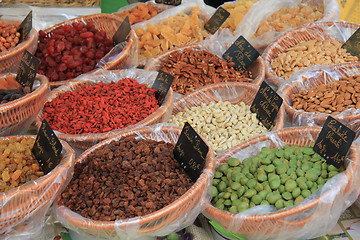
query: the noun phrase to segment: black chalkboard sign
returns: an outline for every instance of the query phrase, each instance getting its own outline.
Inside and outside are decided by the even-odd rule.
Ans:
[[[167,5],[171,5],[176,6],[181,4],[181,0],[155,0],[156,3],[159,3]]]
[[[158,101],[158,103],[160,106],[163,102],[171,86],[174,79],[174,76],[162,71],[159,71],[159,72],[152,86],[153,89],[157,90],[155,96]]]
[[[40,60],[38,59],[29,52],[26,49],[21,60],[19,67],[16,77],[16,81],[20,83],[24,88],[29,87],[31,92],[31,90],[40,64]]]
[[[271,129],[274,123],[274,121],[277,115],[282,104],[283,100],[265,81],[263,81],[260,87],[250,108],[250,110],[254,113],[256,113],[258,118],[263,124],[267,129]]]
[[[350,129],[346,126],[335,119],[333,117],[329,116],[326,121],[314,145],[313,150],[325,159],[327,163],[331,164],[338,168],[344,163],[346,156],[355,137],[355,132]]]
[[[235,63],[234,68],[242,72],[246,71],[249,66],[259,57],[259,52],[242,36],[240,36],[230,47],[223,55],[223,58],[228,62],[233,62]]]
[[[19,31],[20,33],[20,42],[27,38],[27,37],[30,32],[32,28],[32,11],[30,11],[26,17],[24,19],[20,25]]]
[[[45,174],[49,173],[53,169],[57,166],[59,161],[62,149],[61,143],[51,128],[46,120],[44,119],[38,132],[32,151],[34,155]]]
[[[173,151],[175,158],[183,168],[187,174],[191,179],[194,183],[198,179],[204,166],[206,157],[209,150],[209,148],[206,144],[196,132],[190,125],[190,124],[186,122],[184,127],[177,142]]]
[[[129,23],[129,18],[127,15],[126,17],[120,25],[116,32],[115,33],[113,37],[113,41],[115,45],[117,44],[125,41],[128,35],[131,30],[130,21]]]
[[[212,34],[213,34],[217,31],[230,15],[230,13],[223,8],[221,7],[220,6],[209,20],[204,26],[205,29]]]
[[[358,28],[352,35],[341,47],[347,50],[347,52],[351,53],[351,55],[356,56],[359,58],[360,58],[360,28]]]

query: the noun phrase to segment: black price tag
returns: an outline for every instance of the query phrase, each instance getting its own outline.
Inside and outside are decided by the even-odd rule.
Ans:
[[[342,46],[342,48],[346,49],[351,55],[356,56],[359,58],[360,58],[360,28],[358,28],[352,35]]]
[[[37,135],[32,151],[40,165],[45,174],[49,173],[53,169],[58,165],[58,164],[62,149],[62,145],[57,137],[45,119],[44,119]]]
[[[329,116],[326,121],[315,143],[313,150],[325,159],[328,164],[331,164],[338,168],[342,165],[353,141],[355,137],[355,132],[350,129],[335,119],[333,117]]]
[[[174,78],[175,77],[163,71],[159,71],[159,72],[152,86],[153,89],[157,90],[156,94],[155,92],[155,96],[158,101],[158,102],[160,106],[163,102],[173,82]]]
[[[37,72],[40,64],[40,60],[38,59],[29,52],[26,49],[21,60],[19,67],[16,77],[16,81],[20,83],[24,88],[29,87],[31,91]]]
[[[187,121],[184,127],[177,142],[173,151],[175,158],[183,168],[187,174],[191,179],[194,183],[198,179],[204,166],[206,158],[209,148]]]
[[[242,36],[240,36],[230,47],[223,55],[223,58],[228,62],[233,62],[235,63],[234,68],[242,72],[246,71],[249,66],[259,57],[259,52]]]
[[[283,102],[283,99],[264,81],[263,81],[260,87],[250,108],[250,110],[254,113],[256,113],[258,118],[267,129],[271,129],[273,125],[275,119]]]
[[[230,15],[230,13],[223,8],[221,7],[219,7],[214,14],[204,26],[205,29],[212,34],[213,34],[217,31]]]
[[[172,5],[176,6],[181,4],[181,0],[155,0],[156,3],[159,3],[167,5]]]
[[[127,15],[126,17],[122,23],[120,25],[118,29],[115,33],[113,37],[113,40],[114,44],[117,44],[125,41],[131,29],[130,22],[129,23],[129,18]]]
[[[20,42],[24,40],[28,35],[30,32],[32,28],[32,12],[31,10],[25,18],[20,25],[19,31],[20,33]]]

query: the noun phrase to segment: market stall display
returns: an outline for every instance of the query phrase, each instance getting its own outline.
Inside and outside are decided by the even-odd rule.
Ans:
[[[216,154],[218,154],[248,139],[268,131],[257,118],[255,113],[251,113],[250,107],[255,97],[259,87],[255,85],[247,83],[232,82],[230,83],[219,83],[204,87],[191,93],[182,98],[177,100],[174,104],[172,115],[169,122],[177,126],[182,127],[187,121],[191,124],[195,130],[207,140]],[[282,129],[284,122],[284,109],[281,107],[276,119],[273,129]]]
[[[94,176],[81,173],[81,167],[77,167],[73,181],[70,185],[70,189],[62,194],[62,198],[58,198],[55,207],[55,214],[62,224],[75,232],[116,239],[122,238],[141,239],[145,237],[162,236],[181,229],[192,223],[203,208],[203,203],[209,198],[208,191],[213,173],[214,163],[214,157],[212,150],[208,152],[203,170],[197,181],[189,185],[187,177],[178,178],[180,165],[173,159],[172,150],[181,132],[180,128],[153,126],[130,131],[126,131],[113,138],[104,141],[87,150],[76,160],[77,164],[91,162],[83,169],[91,171],[93,167],[97,168],[101,160],[101,170],[105,172],[111,171],[106,175],[107,181],[98,174]],[[115,188],[111,193],[106,190],[100,194],[98,203],[85,202],[79,206],[77,201],[69,200],[72,188],[80,190],[78,197],[89,198],[88,194],[82,195],[84,191],[75,187],[84,185],[80,181],[90,181],[98,190],[94,189],[93,193],[97,196],[99,190],[103,188],[103,184],[107,185],[106,189]],[[79,212],[81,216],[68,208],[69,204]],[[95,207],[100,204],[102,206],[97,209],[95,213],[91,210],[91,206]],[[173,194],[180,194],[180,198],[171,198]],[[127,172],[130,174],[128,178],[120,175]],[[119,176],[114,180],[108,180],[114,178],[115,174]],[[161,159],[162,165],[156,164]],[[114,172],[115,165],[119,170]]]
[[[104,69],[120,69],[124,66],[131,55],[134,54],[135,42],[135,36],[133,31],[130,31],[129,35],[124,47],[118,48],[111,48],[114,46],[112,38],[123,20],[122,18],[111,14],[95,14],[75,18],[62,22],[44,30],[39,30],[39,45],[35,56],[42,60],[38,73],[45,74],[49,78],[51,87],[56,87],[60,86],[84,73],[91,71],[96,67],[100,67]],[[104,56],[108,56],[106,61],[101,60]]]
[[[358,61],[357,57],[347,53],[346,49],[341,48],[341,45],[358,29],[360,25],[353,23],[338,21],[322,22],[305,25],[282,34],[279,38],[268,46],[262,55],[265,63],[265,74],[271,84],[278,87],[288,79],[292,73],[302,68],[317,65],[329,65]]]
[[[36,136],[24,136],[18,136],[4,137],[0,138],[1,151],[2,157],[1,164],[0,197],[0,224],[1,228],[0,233],[1,238],[21,236],[26,230],[29,235],[43,226],[42,221],[47,211],[58,195],[68,183],[73,173],[74,159],[74,152],[66,142],[62,141],[63,148],[61,158],[58,165],[49,173],[45,175],[40,169],[31,151],[31,149],[35,141]],[[21,232],[15,229],[24,224],[24,228]],[[18,169],[11,173],[11,169]],[[30,166],[26,165],[32,161]]]
[[[233,213],[221,210],[209,203],[203,214],[209,219],[218,223],[227,231],[253,239],[261,239],[265,238],[276,239],[291,239],[295,236],[299,238],[309,239],[323,235],[330,231],[336,223],[342,212],[356,200],[360,190],[357,187],[356,183],[359,179],[359,156],[357,150],[353,144],[345,162],[346,171],[335,175],[335,171],[327,176],[334,176],[326,182],[322,188],[300,203],[292,206],[296,202],[287,204],[286,208],[278,210],[274,207],[262,206],[253,207],[240,213]],[[231,158],[236,158],[245,164],[251,164],[255,163],[255,155],[266,149],[282,148],[286,145],[292,146],[296,145],[300,147],[309,146],[315,141],[321,129],[320,127],[300,127],[298,128],[289,128],[273,132],[267,135],[263,135],[251,139],[229,150],[217,158],[216,170],[219,170],[221,166]],[[272,174],[269,184],[271,191],[270,195],[265,197],[269,203],[275,201],[279,196],[281,189],[277,190],[273,189],[278,185],[277,177]],[[290,147],[292,154],[288,151],[283,151],[284,157],[291,165],[296,157],[296,162],[310,160],[301,151],[302,161],[298,154],[300,152]],[[312,178],[311,182],[319,184],[319,176],[324,173],[321,171],[313,174],[324,167],[320,164],[313,163],[315,166],[307,172],[302,169],[306,176]],[[295,183],[303,186],[302,182],[287,180],[284,187],[289,190],[294,187]],[[297,196],[300,188],[295,188],[292,192],[292,197]],[[247,208],[246,204],[237,205],[241,211]],[[272,159],[270,158],[261,158],[259,164]],[[300,171],[296,172],[296,177],[303,174]],[[306,151],[310,151],[313,149],[305,147]],[[283,207],[280,201],[277,207]],[[250,186],[248,191],[254,188]],[[302,167],[309,165],[302,164]],[[329,165],[328,170],[332,169]],[[297,191],[296,195],[293,191]]]
[[[220,82],[250,82],[254,84],[260,85],[264,78],[265,72],[265,68],[261,57],[258,57],[256,61],[243,73],[234,68],[234,63],[228,63],[221,57],[232,44],[215,41],[205,41],[201,43],[177,48],[167,51],[153,59],[145,66],[145,70],[150,70],[163,71],[168,73],[175,77],[172,86],[173,90],[178,94],[185,95],[204,86]]]
[[[67,141],[72,145],[78,148],[86,149],[103,140],[117,135],[127,130],[134,129],[164,121],[171,112],[174,96],[171,88],[161,106],[159,106],[155,96],[155,91],[151,87],[156,78],[157,72],[152,72],[139,69],[130,69],[128,70],[101,70],[94,73],[85,75],[77,81],[70,82],[52,91],[47,99],[44,109],[41,111],[36,120],[37,127],[41,126],[41,119],[47,119],[59,138]]]
[[[27,126],[33,122],[36,116],[42,108],[49,93],[49,82],[46,77],[41,75],[37,75],[35,80],[34,87],[33,91],[15,100],[0,104],[0,135],[5,136],[10,134]],[[14,74],[2,74],[0,77],[3,80],[8,78],[10,79],[14,79],[16,75]]]
[[[38,35],[35,29],[33,27],[27,37],[21,42],[19,38],[20,33],[18,32],[21,21],[14,20],[3,18],[0,21],[0,32],[1,30],[0,39],[0,73],[9,72],[15,72],[17,69],[23,55],[26,50],[32,53],[36,51]]]

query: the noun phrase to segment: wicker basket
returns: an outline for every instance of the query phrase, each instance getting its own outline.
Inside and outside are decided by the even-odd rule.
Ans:
[[[290,48],[296,45],[301,42],[305,41],[314,40],[323,40],[335,37],[330,34],[331,33],[326,31],[326,29],[333,27],[337,29],[358,29],[360,26],[359,24],[338,21],[330,21],[326,22],[318,22],[305,25],[302,26],[289,31],[281,35],[272,43],[267,47],[262,55],[264,61],[265,67],[265,75],[271,85],[278,87],[283,83],[287,81],[282,78],[277,76],[273,70],[270,64],[272,59],[274,59],[281,53],[285,52],[285,49]]]
[[[275,234],[282,232],[286,232],[290,234],[288,231],[304,227],[311,215],[303,219],[297,219],[292,221],[289,219],[296,217],[296,214],[308,211],[317,206],[320,200],[320,195],[319,197],[288,209],[280,210],[272,213],[264,214],[254,214],[241,218],[242,217],[237,217],[235,222],[233,222],[236,215],[216,208],[209,203],[204,213],[206,217],[220,224],[225,228],[228,228],[231,223],[234,223],[233,228],[234,229],[236,225],[236,231],[231,231],[236,234],[242,234],[248,237],[252,237],[257,234],[264,236],[271,233]],[[316,139],[321,130],[321,127],[300,127],[296,128],[289,128],[280,130],[276,132],[278,137],[286,144],[290,145],[309,146],[313,140],[305,138],[307,134],[311,135],[313,139]],[[269,137],[270,136],[263,135],[253,138],[234,147],[217,158],[216,169],[223,163],[224,163],[232,156],[242,150],[259,143],[270,142],[272,148],[274,144]],[[352,179],[353,175],[357,170],[357,166],[359,165],[359,156],[354,145],[352,145],[350,149],[348,157],[351,161],[347,164],[346,175],[347,179]],[[351,187],[351,181],[344,183],[345,194]],[[326,199],[328,192],[323,193],[322,199]],[[255,155],[256,151],[252,154]],[[320,216],[324,218],[325,216]]]
[[[74,150],[65,142],[61,141],[63,148],[61,161],[58,166],[46,175],[34,181],[27,183],[9,191],[0,194],[0,229],[6,231],[7,228],[11,228],[26,221],[35,215],[40,214],[44,216],[47,210],[55,199],[58,193],[60,193],[70,180],[69,175],[73,175],[73,169],[75,158]],[[4,137],[1,139],[8,139],[35,138],[37,137],[28,135],[26,136],[18,136]],[[34,225],[39,223],[30,223]]]
[[[110,132],[90,134],[67,134],[56,131],[55,132],[59,138],[68,142],[74,147],[82,149],[86,149],[105,139],[116,136],[126,131],[127,131],[161,122],[165,120],[171,112],[173,104],[174,95],[171,87],[167,96],[163,102],[161,107],[144,119],[134,125],[124,128],[110,131]],[[68,90],[73,91],[80,88],[88,82],[92,82],[89,80],[82,80],[80,81],[73,81],[66,84],[52,91],[47,99],[48,102],[52,100]],[[42,113],[41,111],[36,119],[35,123],[38,129],[41,125],[41,121]],[[112,74],[119,75],[122,70],[114,70]],[[97,75],[102,73],[94,73]]]
[[[47,96],[49,92],[49,82],[46,76],[41,75],[37,75],[35,82],[39,80],[40,85],[30,93],[18,99],[4,104],[0,104],[0,136],[5,136],[10,134],[22,128],[34,118],[34,119],[44,105]],[[8,76],[15,78],[16,74],[1,74],[0,78]]]
[[[1,0],[0,5],[9,5],[18,4],[20,3],[33,6],[48,7],[86,7],[95,6],[99,5],[100,1],[101,0],[51,0],[53,1],[43,0],[38,1],[30,0]]]
[[[247,105],[251,105],[258,91],[259,86],[253,84],[237,82],[229,82],[227,83],[218,83],[206,86],[187,95],[182,98],[177,100],[174,104],[172,114],[174,115],[180,112],[184,111],[184,109],[194,106],[198,106],[202,103],[206,103],[222,101],[228,101],[233,104],[237,104],[243,102]],[[275,124],[273,130],[283,129],[284,124],[284,119],[285,111],[282,105],[275,120]],[[221,99],[218,99],[220,95]]]
[[[187,46],[172,49],[161,54],[151,60],[145,67],[146,70],[152,70],[156,71],[160,70],[160,66],[163,61],[167,60],[167,59],[169,55],[174,53],[181,52],[187,49],[201,50],[205,49],[212,53],[211,48],[217,43],[215,42],[203,42],[205,43],[198,44],[194,44]],[[263,61],[261,57],[258,57],[256,61],[250,66],[248,70],[253,74],[253,79],[252,84],[260,85],[264,79],[265,75],[265,66]],[[227,44],[218,42],[221,44],[225,47],[230,47],[230,43]]]
[[[112,14],[92,14],[71,19],[55,25],[45,30],[44,31],[47,37],[51,36],[53,31],[62,27],[65,25],[71,24],[77,22],[83,23],[87,23],[92,22],[97,30],[102,30],[106,31],[107,38],[112,39],[113,36],[122,22],[123,20],[122,18]],[[128,43],[119,55],[113,60],[107,63],[103,68],[110,70],[122,69],[130,56],[132,47],[135,43],[135,32],[131,30],[128,39]],[[50,82],[50,85],[52,88],[61,86],[73,79],[67,79],[69,80],[62,81]]]
[[[296,94],[303,90],[316,87],[322,84],[326,84],[333,81],[337,81],[339,77],[343,77],[358,76],[360,73],[360,62],[353,63],[349,63],[338,65],[327,66],[317,70],[314,70],[297,75],[292,81],[281,90],[281,95],[284,101],[283,104],[291,122],[301,125],[312,120],[314,124],[321,126],[324,124],[328,116],[331,116],[345,124],[356,132],[360,126],[360,113],[344,113],[333,115],[326,113],[320,113],[306,112],[303,110],[298,110],[292,107],[291,95]]]
[[[207,194],[210,178],[210,174],[212,174],[214,169],[214,156],[208,143],[206,143],[210,149],[207,155],[204,167],[204,171],[193,185],[185,194],[169,205],[155,212],[136,218],[127,219],[124,221],[117,221],[115,230],[115,221],[97,221],[85,218],[80,219],[78,215],[66,207],[58,205],[60,198],[58,198],[55,205],[55,209],[58,219],[67,227],[76,231],[80,230],[83,232],[97,236],[104,236],[117,237],[116,232],[126,231],[132,229],[137,229],[139,234],[150,234],[172,223],[176,222],[181,215],[191,212],[203,195]],[[181,132],[181,128],[168,127],[160,127],[157,134],[152,128],[142,128],[135,131],[125,131],[114,138],[108,139],[100,143],[85,151],[76,161],[78,163],[83,161],[94,151],[122,138],[139,134],[144,138],[149,140],[169,142],[175,144]]]
[[[16,72],[25,51],[26,50],[33,54],[34,54],[35,51],[37,47],[37,41],[38,37],[37,32],[33,27],[32,29],[25,40],[17,45],[16,47],[4,52],[0,52],[0,73],[7,72]],[[5,22],[10,23],[16,23],[20,24],[21,22],[19,21],[3,19]]]

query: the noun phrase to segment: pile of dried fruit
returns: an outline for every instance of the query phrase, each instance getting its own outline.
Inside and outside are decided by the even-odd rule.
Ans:
[[[128,16],[131,25],[148,20],[160,13],[161,11],[158,6],[157,6],[152,3],[148,2],[149,3],[141,3],[136,5],[136,6],[129,10],[123,11],[119,13],[113,13],[125,19],[126,16]]]
[[[20,24],[8,24],[6,23],[2,20],[0,20],[0,52],[3,52],[15,47],[19,42],[20,33],[18,31],[20,26],[18,25]]]

